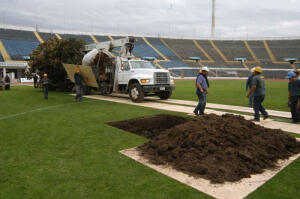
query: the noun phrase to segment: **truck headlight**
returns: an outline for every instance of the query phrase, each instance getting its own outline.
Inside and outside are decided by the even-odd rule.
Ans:
[[[150,83],[150,79],[141,79],[141,83]]]

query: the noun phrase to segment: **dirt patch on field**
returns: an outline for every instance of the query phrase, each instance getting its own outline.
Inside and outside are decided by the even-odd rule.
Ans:
[[[128,120],[117,122],[110,122],[106,124],[119,128],[123,130],[131,132],[145,137],[151,139],[159,135],[166,130],[179,124],[181,124],[186,122],[190,119],[183,117],[171,115],[163,114],[162,115],[158,115],[151,117],[144,117]]]
[[[300,142],[297,142],[295,138],[286,134],[280,130],[269,129],[256,125],[240,116],[228,115],[218,116],[213,114],[192,118],[182,118],[177,116],[167,115],[159,115],[148,118],[139,118],[126,121],[110,123],[112,125],[134,133],[146,136],[153,139],[138,148],[141,155],[148,159],[151,163],[156,164],[163,165],[167,164],[178,170],[195,177],[199,177],[207,179],[214,183],[221,183],[227,181],[233,182],[249,176],[252,174],[262,173],[265,169],[271,169],[276,167],[276,163],[278,159],[285,159],[300,152]]]

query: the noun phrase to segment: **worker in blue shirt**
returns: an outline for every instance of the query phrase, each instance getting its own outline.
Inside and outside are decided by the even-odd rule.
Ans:
[[[254,66],[251,70],[251,74],[252,73],[248,78],[246,84],[246,92],[248,92],[248,89],[251,89],[251,82],[254,76],[255,68]],[[253,107],[253,93],[249,96],[249,100],[248,105],[249,107]]]
[[[205,77],[206,76],[207,76],[209,70],[208,67],[204,66],[203,68],[202,66],[202,73],[197,76],[196,83],[196,93],[198,97],[198,104],[193,111],[195,115],[204,115],[204,112],[206,104],[206,96],[208,93],[208,83]]]
[[[288,90],[288,99],[290,102],[290,107],[293,123],[297,123],[300,122],[300,79],[297,79],[297,75],[293,72],[289,72],[286,78],[289,79]]]

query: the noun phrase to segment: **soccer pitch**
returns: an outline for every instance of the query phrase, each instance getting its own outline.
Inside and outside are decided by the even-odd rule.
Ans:
[[[108,126],[106,122],[125,120],[132,118],[159,114],[164,113],[186,116],[185,114],[110,102],[84,99],[84,103],[74,103],[74,98],[67,93],[55,92],[49,92],[49,100],[44,100],[42,90],[29,87],[22,87],[14,86],[11,91],[0,91],[0,98],[0,129],[0,198],[109,198],[113,199],[136,198],[212,198],[204,194],[163,175],[128,158],[119,153],[120,150],[134,147],[145,143],[148,139]],[[298,198],[300,160],[298,159],[256,191],[247,198]],[[208,102],[230,104],[232,99],[234,105],[247,105],[247,99],[244,90],[244,81],[219,81],[212,81]],[[177,81],[173,98],[182,99],[197,100],[195,93],[194,81]],[[284,104],[282,106],[274,105],[277,110],[284,110],[286,95],[284,95],[287,82],[277,82],[280,87],[270,88],[278,91],[278,105],[281,98]],[[237,91],[242,95],[240,100],[236,99]],[[233,92],[229,96],[228,89],[234,86]],[[266,99],[266,108],[268,103],[276,103]]]

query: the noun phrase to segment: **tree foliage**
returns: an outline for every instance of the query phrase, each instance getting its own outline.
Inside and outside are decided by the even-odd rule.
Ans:
[[[74,38],[66,39],[60,39],[52,38],[39,45],[32,53],[30,56],[29,67],[30,65],[29,73],[26,75],[30,76],[33,73],[37,72],[40,77],[45,73],[47,73],[49,78],[51,82],[51,88],[57,90],[68,90],[70,87],[70,81],[67,80],[67,74],[63,66],[63,63],[76,64],[81,64],[82,59],[84,54],[79,50],[84,46],[85,42],[82,40],[78,40]]]

